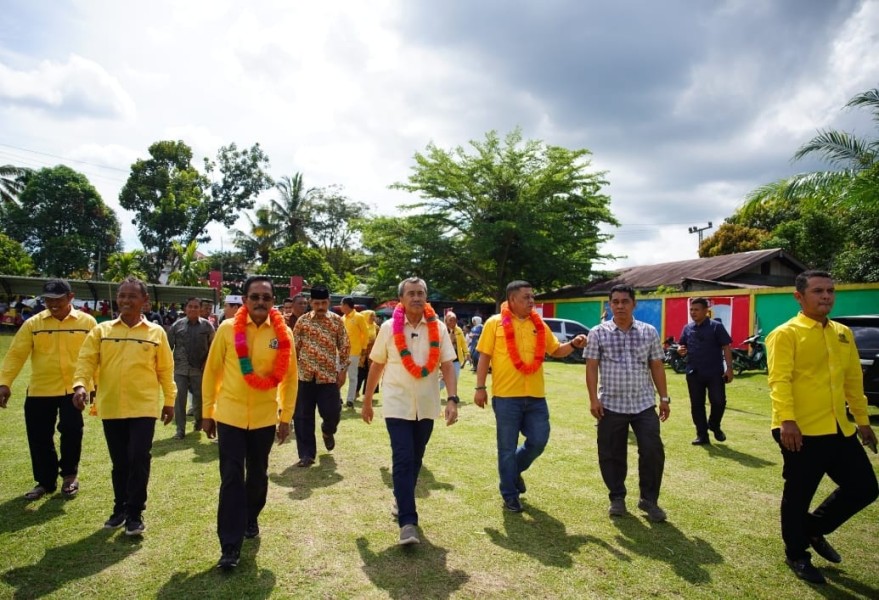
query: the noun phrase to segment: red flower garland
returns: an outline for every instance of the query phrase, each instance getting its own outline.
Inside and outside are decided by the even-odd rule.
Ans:
[[[546,346],[546,339],[545,326],[539,314],[532,309],[529,317],[536,329],[537,337],[533,361],[529,364],[525,364],[520,355],[516,345],[515,334],[512,323],[513,315],[505,301],[501,306],[501,322],[504,332],[507,351],[516,370],[526,375],[531,375],[538,371],[544,362]]]
[[[276,308],[272,307],[269,313],[270,322],[275,332],[278,343],[278,352],[276,356],[272,373],[267,376],[258,375],[254,371],[247,344],[246,331],[248,312],[246,307],[242,306],[236,313],[234,321],[234,338],[236,353],[238,357],[240,368],[245,380],[251,388],[262,390],[268,390],[278,386],[285,377],[288,370],[292,351],[292,345],[284,317]]]
[[[402,359],[402,363],[408,372],[415,378],[422,378],[426,377],[435,370],[439,362],[440,344],[439,326],[437,317],[435,312],[429,304],[425,305],[424,315],[428,326],[429,346],[428,359],[426,365],[420,366],[415,363],[407,346],[404,331],[405,312],[402,304],[398,304],[394,310],[392,319],[394,343]]]

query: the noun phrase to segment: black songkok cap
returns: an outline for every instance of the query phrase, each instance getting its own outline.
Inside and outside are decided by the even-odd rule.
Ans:
[[[329,299],[330,295],[329,291],[327,287],[323,285],[316,285],[311,288],[311,299],[318,300]]]

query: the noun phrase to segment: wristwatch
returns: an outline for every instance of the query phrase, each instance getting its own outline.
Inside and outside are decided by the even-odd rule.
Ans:
[[[670,403],[671,402],[671,398],[669,397],[660,397],[660,402]]]
[[[447,401],[450,401],[457,405],[460,401],[458,396],[456,395],[452,395],[447,397]]]

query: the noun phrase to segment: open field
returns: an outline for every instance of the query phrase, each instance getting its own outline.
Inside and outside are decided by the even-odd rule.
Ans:
[[[828,538],[845,558],[839,566],[814,558],[830,582],[820,589],[797,580],[784,564],[777,514],[782,483],[780,454],[769,434],[769,406],[765,375],[746,373],[732,384],[724,426],[729,442],[692,448],[693,432],[683,377],[669,372],[673,414],[662,430],[668,456],[660,504],[670,513],[668,523],[650,524],[637,510],[637,458],[633,439],[630,447],[629,516],[612,520],[606,515],[607,495],[597,467],[594,421],[588,412],[583,366],[553,363],[546,366],[552,425],[549,447],[526,474],[525,513],[505,513],[498,494],[493,414],[472,404],[473,374],[462,372],[460,423],[448,428],[438,422],[428,449],[417,495],[424,543],[407,549],[396,546],[397,528],[391,514],[390,447],[382,420],[366,426],[352,410],[344,410],[336,447],[332,454],[319,450],[318,464],[307,470],[294,468],[295,443],[275,447],[271,455],[269,500],[260,521],[262,537],[245,542],[240,567],[232,574],[217,573],[216,505],[219,479],[215,445],[190,433],[185,441],[173,441],[174,426],[157,427],[143,540],[100,528],[112,508],[109,459],[98,419],[87,417],[79,496],[69,501],[57,494],[29,503],[22,494],[33,486],[22,411],[28,368],[16,381],[8,409],[0,412],[0,598],[798,598],[879,598],[879,503],[875,503]],[[12,338],[0,335],[0,357]],[[832,488],[825,480],[817,496],[822,499]],[[874,428],[879,422],[872,408]]]

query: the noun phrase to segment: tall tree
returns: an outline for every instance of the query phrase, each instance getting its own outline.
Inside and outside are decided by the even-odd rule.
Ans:
[[[319,248],[336,273],[352,272],[354,266],[356,251],[359,246],[359,222],[367,215],[368,207],[364,203],[353,201],[343,193],[341,186],[334,185],[315,190],[312,198],[313,216],[309,230],[313,244]]]
[[[175,254],[180,257],[180,262],[178,268],[169,274],[168,283],[172,285],[189,286],[194,286],[198,285],[201,275],[198,265],[197,254],[197,243],[194,239],[189,245],[184,248],[177,241],[173,242]]]
[[[280,234],[277,221],[273,219],[272,211],[264,205],[256,209],[254,218],[245,212],[245,216],[249,223],[249,233],[241,230],[233,230],[234,238],[233,244],[250,260],[258,259],[261,264],[266,264],[269,260],[270,253],[277,247]]]
[[[219,149],[216,162],[205,159],[205,176],[192,165],[192,150],[182,141],[159,141],[150,146],[148,160],[140,159],[132,165],[131,174],[120,194],[120,205],[136,214],[132,222],[137,226],[140,240],[149,257],[148,274],[151,281],[157,281],[162,269],[168,265],[174,271],[181,258],[174,251],[173,241],[185,248],[193,241],[206,242],[210,239],[205,230],[210,223],[219,222],[230,228],[237,219],[240,211],[251,208],[258,193],[271,186],[271,180],[264,170],[268,165],[268,159],[257,144],[249,149],[239,150],[235,144]],[[216,172],[220,177],[211,179]]]
[[[105,257],[120,249],[120,225],[114,211],[104,203],[99,194],[84,175],[63,165],[50,168],[44,168],[31,175],[17,202],[6,209],[3,226],[9,235],[20,242],[31,255],[37,269],[48,276],[61,277],[79,276],[86,278],[96,264],[99,256]]]
[[[310,243],[307,231],[311,224],[311,196],[315,193],[315,189],[304,190],[302,174],[297,172],[292,177],[284,176],[274,186],[279,191],[278,198],[271,201],[269,206],[274,218],[278,223],[280,231],[279,242],[283,247],[297,243]]]
[[[25,250],[21,243],[0,232],[0,274],[10,275],[27,276],[32,274],[34,267],[31,258]]]
[[[146,254],[141,250],[137,249],[126,252],[118,252],[110,255],[107,259],[107,265],[103,272],[102,277],[105,281],[117,282],[121,281],[130,275],[143,280],[147,279],[145,266],[146,262]]]
[[[699,247],[699,257],[710,257],[757,250],[764,248],[764,242],[771,236],[767,231],[730,222],[722,223],[715,233],[704,240]]]
[[[297,275],[302,276],[306,283],[310,285],[321,283],[327,285],[332,289],[338,289],[342,282],[319,250],[298,243],[272,252],[268,262],[259,268],[260,273],[286,277]]]
[[[28,175],[32,173],[30,169],[13,165],[0,165],[0,206],[14,204],[18,197],[25,187]]]
[[[538,289],[550,289],[588,278],[596,261],[606,257],[598,249],[610,236],[599,231],[602,224],[618,224],[609,209],[610,198],[600,192],[605,182],[603,172],[590,172],[590,153],[587,149],[572,150],[548,145],[536,140],[523,141],[520,130],[516,129],[501,140],[495,131],[487,133],[483,141],[471,141],[469,151],[459,147],[449,152],[429,143],[425,153],[418,153],[408,183],[396,183],[392,187],[420,194],[423,200],[411,207],[434,219],[440,236],[454,239],[452,254],[448,257],[474,284],[475,293],[500,301],[507,281],[525,278]]]

